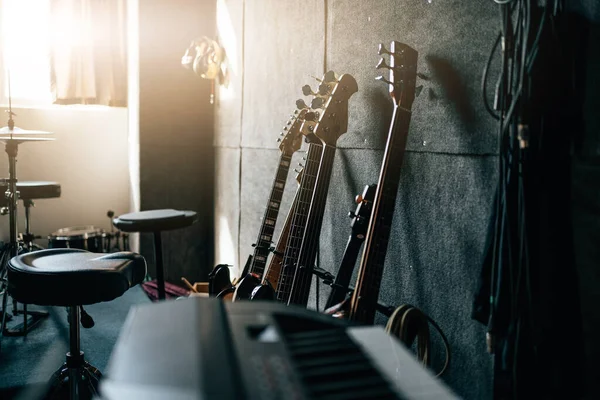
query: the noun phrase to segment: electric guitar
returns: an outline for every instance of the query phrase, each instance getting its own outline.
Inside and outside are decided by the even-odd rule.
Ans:
[[[239,282],[231,282],[228,265],[219,264],[211,273],[209,284],[209,294],[219,297],[229,296],[233,293],[233,300],[248,299],[253,288],[260,283],[270,251],[274,229],[279,213],[280,205],[286,183],[292,156],[301,147],[303,136],[300,131],[306,113],[308,108],[297,109],[287,122],[280,135],[284,137],[278,139],[281,154],[264,215],[257,240],[254,244],[254,254],[249,256]]]
[[[376,78],[388,84],[390,94],[394,104],[393,114],[376,191],[364,249],[359,269],[357,281],[350,303],[349,319],[355,321],[367,324],[373,324],[378,300],[384,265],[391,229],[397,194],[411,116],[411,110],[415,94],[416,72],[418,52],[407,45],[393,41],[388,52],[381,43],[378,50],[380,55],[386,54],[390,55],[390,65],[386,64],[384,57],[380,60],[376,68],[382,68],[389,69],[389,80],[381,76]]]
[[[276,245],[273,251],[273,255],[265,272],[262,282],[253,289],[250,298],[252,300],[271,299],[275,299],[275,290],[281,271],[281,265],[283,256],[291,227],[291,223],[296,206],[299,190],[296,193],[279,237]],[[300,169],[296,178],[298,185],[300,185],[302,173]]]
[[[314,135],[322,143],[322,150],[318,171],[309,171],[305,169],[302,180],[312,175],[315,180],[314,191],[310,197],[300,192],[283,261],[283,269],[278,283],[277,298],[281,301],[291,304],[306,306],[308,302],[312,273],[317,254],[326,200],[338,138],[347,131],[348,109],[348,100],[359,89],[356,81],[351,75],[345,74],[336,79],[334,72],[328,72],[324,78],[318,89],[318,93],[312,92],[314,97],[310,104],[313,111],[307,113],[301,131],[307,135]],[[298,222],[305,224],[303,232],[299,232],[296,228]]]
[[[341,303],[345,300],[348,293],[351,279],[361,247],[366,235],[376,189],[376,184],[366,185],[361,195],[357,195],[355,200],[357,205],[356,210],[348,215],[352,218],[351,225],[351,231],[338,272],[332,285],[332,290],[328,298],[325,308],[327,309]]]

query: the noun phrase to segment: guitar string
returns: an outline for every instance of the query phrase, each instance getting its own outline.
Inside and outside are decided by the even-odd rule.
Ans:
[[[306,239],[310,239],[306,228],[303,234],[298,256],[297,263],[292,280],[289,297],[287,302],[288,304],[297,303],[298,293],[301,291],[305,290],[303,283],[298,282],[297,283],[298,275],[307,275],[299,269],[303,266],[299,263],[303,261],[301,257],[304,255],[305,251],[302,251]],[[322,150],[318,169],[310,205],[307,218],[307,225],[312,223],[308,217],[314,213],[313,208],[316,198],[318,199],[320,195],[318,188],[321,178],[322,170],[326,155],[328,146],[319,138],[316,132],[312,132],[322,143]],[[320,119],[319,122],[333,100],[333,96],[330,96],[327,101]],[[297,288],[298,283],[302,284],[302,288]],[[312,229],[315,229],[310,225],[308,226]],[[308,269],[312,271],[312,266]],[[314,233],[310,233],[311,237]],[[308,268],[306,265],[304,268]]]
[[[289,246],[288,249],[291,256],[287,257],[284,263],[284,270],[286,274],[286,281],[283,288],[285,297],[284,301],[288,303],[292,287],[290,281],[290,275],[292,280],[294,272],[297,267],[297,263],[302,237],[306,227],[308,212],[307,210],[299,208],[300,207],[306,208],[307,203],[309,207],[311,203],[306,201],[308,197],[312,198],[314,190],[315,183],[312,182],[313,178],[316,178],[316,174],[313,173],[315,169],[319,164],[315,158],[311,157],[311,164],[306,167],[303,179],[304,188],[311,187],[310,191],[304,190],[302,193],[303,198],[297,208],[296,213],[298,218],[294,221],[302,220],[302,225],[296,224],[296,228],[300,230],[299,234],[293,233],[294,235],[293,239],[294,243],[293,246]]]
[[[286,248],[282,262],[281,271],[278,284],[278,291],[277,296],[278,300],[287,302],[289,298],[289,294],[290,284],[289,279],[290,269],[294,268],[294,265],[289,265],[289,261],[295,258],[293,253],[296,249],[298,240],[296,230],[302,230],[301,234],[303,233],[305,222],[301,223],[303,217],[301,212],[304,202],[306,204],[307,196],[312,195],[314,187],[310,181],[312,178],[316,161],[315,160],[315,154],[319,152],[320,145],[312,142],[309,146],[305,168],[303,172],[299,189],[298,203],[296,207],[292,221],[290,233],[286,244]],[[312,186],[309,188],[306,186]]]
[[[304,298],[308,297],[306,292],[310,290],[310,286],[312,281],[312,261],[313,255],[316,255],[315,249],[319,244],[319,235],[322,225],[322,214],[324,211],[328,190],[330,178],[335,152],[335,147],[325,144],[322,156],[315,189],[309,213],[307,225],[301,246],[300,255],[298,261],[298,267],[295,272],[294,280],[292,284],[292,294],[290,298],[296,304],[304,304]]]

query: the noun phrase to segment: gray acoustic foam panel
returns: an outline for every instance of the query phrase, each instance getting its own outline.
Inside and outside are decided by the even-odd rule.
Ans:
[[[217,3],[218,39],[227,54],[227,66],[229,73],[229,85],[215,85],[215,107],[219,110],[215,114],[215,131],[220,133],[214,137],[214,146],[231,147],[239,147],[241,139],[242,88],[243,66],[243,2],[234,0],[225,0]]]
[[[238,266],[237,250],[239,241],[240,199],[240,157],[241,153],[240,149],[220,148],[216,148],[215,157],[216,158],[215,167],[215,264],[223,263]]]
[[[357,79],[359,90],[350,101],[350,134],[339,140],[339,147],[360,148],[383,148],[391,114],[391,103],[386,85],[373,79],[384,71],[374,69],[379,59],[377,52],[379,42],[389,48],[390,41],[395,40],[408,44],[419,52],[418,71],[428,79],[419,79],[416,85],[423,85],[423,90],[413,106],[413,124],[418,128],[409,138],[407,148],[413,150],[452,153],[486,154],[497,152],[496,130],[493,119],[485,112],[481,99],[480,82],[484,65],[499,29],[497,7],[493,1],[393,1],[328,0],[327,68],[339,73],[348,72]],[[496,75],[492,73],[489,85],[493,88]]]
[[[249,254],[253,253],[252,244],[256,242],[268,200],[281,153],[277,150],[244,148],[242,152],[242,171],[241,194],[241,211],[239,251],[239,259],[243,266]],[[306,145],[293,155],[290,169],[275,231],[274,238],[278,238],[292,203],[298,184],[296,179],[297,175],[293,170],[298,168],[298,164],[305,153]]]
[[[247,0],[245,15],[245,40],[243,106],[242,135],[242,146],[275,148],[277,144],[270,139],[280,131],[288,117],[296,108],[295,101],[302,96],[301,86],[316,81],[309,76],[321,77],[323,73],[324,31],[324,2],[320,0],[291,1],[271,0]]]

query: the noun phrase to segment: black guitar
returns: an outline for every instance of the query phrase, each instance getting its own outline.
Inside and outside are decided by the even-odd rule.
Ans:
[[[351,231],[338,272],[332,286],[332,290],[328,298],[325,309],[328,309],[344,301],[349,291],[349,287],[361,246],[365,239],[376,189],[376,184],[365,186],[362,195],[356,196],[356,200],[357,206],[355,211],[348,214],[352,218],[351,225]]]
[[[302,132],[316,136],[321,142],[323,148],[316,177],[315,187],[311,197],[300,194],[283,261],[283,270],[278,283],[277,298],[281,301],[291,304],[306,306],[308,302],[312,273],[317,254],[324,211],[338,138],[347,131],[348,109],[348,100],[358,89],[356,81],[351,75],[345,74],[336,79],[324,79],[311,103],[311,107],[314,111],[308,113],[302,127]],[[305,230],[301,233],[295,229],[296,221],[305,223]],[[310,175],[305,168],[303,180]]]
[[[376,68],[385,68],[390,70],[389,80],[381,77],[376,78],[387,83],[394,105],[393,115],[385,150],[365,243],[365,248],[361,260],[356,287],[351,299],[349,319],[367,324],[373,324],[376,312],[385,259],[391,230],[394,211],[411,116],[411,110],[415,94],[416,72],[418,53],[408,45],[393,41],[388,52],[381,44],[379,48],[379,54],[390,54],[390,65],[386,64],[383,57]]]

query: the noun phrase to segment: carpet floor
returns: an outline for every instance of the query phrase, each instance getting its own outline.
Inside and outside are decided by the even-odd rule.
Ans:
[[[13,398],[23,398],[17,394],[26,388],[42,387],[56,369],[61,366],[64,361],[68,346],[68,331],[67,314],[65,308],[58,307],[25,337],[3,337],[0,358],[0,399]],[[81,348],[85,355],[86,360],[104,372],[111,353],[130,308],[135,305],[151,302],[139,285],[129,290],[121,297],[109,302],[96,304],[84,307],[87,312],[95,321],[95,326],[90,329],[81,329]],[[23,320],[20,315],[17,320]]]

